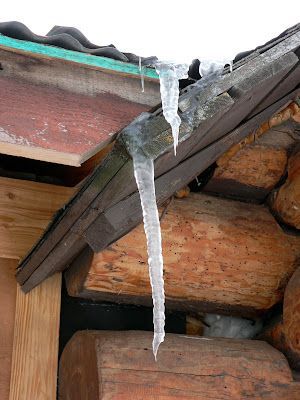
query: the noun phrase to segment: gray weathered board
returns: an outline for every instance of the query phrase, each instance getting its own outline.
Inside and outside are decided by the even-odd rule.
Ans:
[[[173,147],[170,128],[164,119],[161,108],[150,114],[141,115],[119,134],[114,148],[108,156],[96,169],[76,195],[56,217],[41,239],[22,262],[17,273],[17,279],[24,291],[28,291],[55,272],[66,269],[78,254],[88,245],[97,253],[121,237],[141,222],[142,216],[138,193],[133,175],[132,159],[130,153],[135,140],[133,133],[139,132],[144,139],[142,151],[155,160],[156,191],[158,204],[161,203],[213,163],[218,157],[234,144],[238,142],[271,116],[299,96],[299,64],[300,28],[263,53],[251,57],[232,72],[207,80],[203,79],[183,90],[179,100],[179,110],[182,120],[177,157],[173,156]]]

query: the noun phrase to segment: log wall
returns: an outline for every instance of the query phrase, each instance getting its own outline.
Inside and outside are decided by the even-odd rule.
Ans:
[[[300,383],[293,381],[292,375],[286,360],[282,354],[264,342],[257,341],[199,338],[169,334],[159,350],[157,363],[154,359],[151,346],[152,332],[109,332],[85,331],[76,333],[65,348],[60,361],[59,384],[59,395],[61,400],[144,400],[156,399],[177,400],[181,399],[202,400],[210,399],[219,400],[231,399],[236,400],[252,399],[293,400],[299,399]]]
[[[285,286],[296,267],[300,253],[300,238],[287,235],[282,230],[266,207],[213,197],[201,194],[191,193],[190,197],[183,199],[174,199],[166,209],[161,223],[163,242],[165,291],[168,307],[187,310],[234,312],[249,315],[260,313],[268,309],[282,299]],[[67,288],[70,295],[112,301],[152,305],[146,250],[146,243],[142,226],[140,226],[97,255],[87,250],[78,257],[66,275]]]

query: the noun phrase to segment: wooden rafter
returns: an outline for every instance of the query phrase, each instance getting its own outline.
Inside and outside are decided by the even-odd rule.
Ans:
[[[144,153],[155,160],[157,202],[160,203],[210,165],[225,151],[243,138],[299,95],[298,83],[297,79],[289,79],[290,75],[299,76],[299,61],[297,50],[300,43],[300,32],[296,32],[262,54],[257,55],[229,74],[225,74],[206,85],[204,80],[189,87],[180,94],[179,107],[182,121],[177,158],[173,156],[170,128],[164,119],[160,109],[151,114],[144,114],[123,130],[119,136],[112,152],[95,171],[80,191],[54,221],[41,240],[24,260],[19,269],[17,278],[24,291],[30,290],[48,276],[56,271],[65,269],[77,254],[88,245],[95,251],[100,251],[136,226],[141,220],[141,210],[132,171],[132,160],[130,154],[132,143],[132,132],[137,131],[146,138],[143,148]],[[267,101],[272,94],[272,102]]]

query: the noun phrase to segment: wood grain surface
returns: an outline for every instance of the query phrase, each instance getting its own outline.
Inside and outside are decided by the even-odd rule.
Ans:
[[[150,107],[122,99],[115,95],[107,93],[100,94],[95,97],[81,94],[74,94],[51,86],[33,84],[24,80],[0,77],[1,88],[0,99],[0,153],[77,166],[103,148],[115,138],[116,133],[138,115]]]
[[[288,165],[288,176],[286,181],[278,190],[274,192],[270,201],[272,210],[274,211],[281,221],[299,230],[300,228],[300,144],[298,144],[289,160]]]
[[[0,238],[1,242],[0,257],[17,259],[18,260],[26,254],[41,235],[56,211],[60,209],[70,198],[76,189],[29,181],[0,177]]]
[[[173,400],[177,399],[206,400],[223,400],[227,399],[238,400],[254,399],[259,400],[265,399],[280,400],[285,399],[294,400],[299,399],[300,383],[293,381],[292,375],[286,360],[282,354],[264,342],[251,340],[212,339],[168,334],[158,353],[158,362],[154,361],[151,345],[152,333],[135,331],[123,332],[86,331],[76,333],[66,346],[60,361],[59,384],[59,395],[61,400],[135,400],[146,399]]]
[[[58,352],[61,288],[61,274],[56,274],[47,280],[41,285],[29,294],[25,295],[19,286],[17,289],[13,349],[9,400],[55,400],[57,383]]]
[[[16,298],[17,284],[15,278],[15,272],[17,264],[17,260],[0,258],[0,313],[1,317],[0,330],[0,400],[9,400],[10,377],[11,371],[11,365],[13,346],[14,330],[15,314]]]
[[[219,309],[251,313],[258,313],[268,309],[282,299],[284,289],[289,278],[295,270],[300,252],[300,238],[290,236],[284,233],[266,207],[213,197],[208,195],[191,193],[189,197],[184,199],[174,199],[166,209],[161,223],[163,244],[165,289],[168,306],[173,308],[204,310],[209,306],[214,312]],[[72,268],[67,272],[66,279],[69,295],[120,302],[128,302],[151,305],[151,291],[148,274],[146,243],[142,224],[117,242],[98,254],[84,254],[75,261]]]

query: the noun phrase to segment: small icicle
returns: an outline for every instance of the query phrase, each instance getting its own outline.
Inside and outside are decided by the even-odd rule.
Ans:
[[[160,88],[163,112],[164,117],[171,126],[174,146],[174,153],[176,156],[176,151],[178,144],[179,129],[181,122],[181,120],[177,112],[178,110],[179,86],[179,79],[183,79],[188,77],[187,73],[189,68],[188,64],[177,64],[159,61],[154,65],[160,79]]]
[[[199,72],[200,76],[203,77],[213,74],[222,74],[225,65],[228,64],[229,66],[230,72],[232,72],[233,65],[232,61],[227,59],[219,60],[205,60],[205,59],[200,61]]]
[[[142,65],[141,61],[141,57],[139,57],[139,67],[141,82],[142,91],[144,94],[144,73],[143,69],[144,67]]]
[[[147,241],[148,260],[150,281],[152,289],[154,336],[152,345],[155,362],[157,359],[157,353],[160,343],[164,342],[165,333],[164,329],[165,323],[165,299],[163,273],[163,264],[161,234],[159,216],[156,201],[154,179],[154,164],[152,159],[148,158],[139,152],[133,153],[134,174],[140,196],[143,215],[144,228]]]

